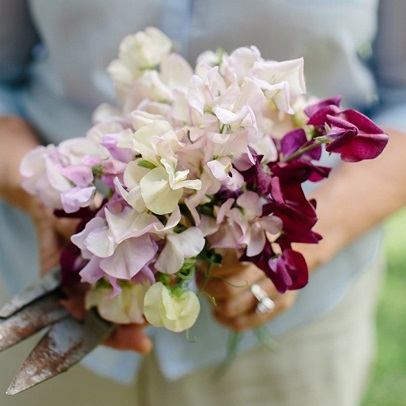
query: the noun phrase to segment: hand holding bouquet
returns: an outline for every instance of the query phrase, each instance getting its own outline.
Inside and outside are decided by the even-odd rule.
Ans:
[[[345,161],[354,162],[376,158],[388,142],[388,136],[369,119],[355,110],[341,108],[339,96],[321,101],[306,98],[302,59],[279,62],[263,59],[256,47],[240,48],[229,54],[221,51],[201,53],[194,69],[179,55],[171,52],[172,42],[155,28],[123,38],[118,57],[107,68],[116,87],[118,106],[102,105],[94,112],[94,125],[84,137],[68,139],[57,146],[51,145],[38,147],[26,156],[21,165],[25,190],[39,196],[46,206],[54,209],[56,215],[80,218],[79,227],[61,256],[62,284],[86,283],[86,308],[96,307],[101,317],[119,324],[147,322],[177,332],[190,329],[199,315],[199,292],[194,283],[196,269],[204,270],[206,280],[210,279],[213,266],[221,264],[222,254],[228,250],[235,250],[241,260],[253,263],[265,273],[280,293],[301,288],[308,283],[308,269],[303,256],[292,248],[292,242],[317,243],[322,237],[313,231],[317,218],[315,201],[307,199],[302,188],[304,182],[319,182],[328,176],[330,168],[317,164],[323,153],[337,153]]]

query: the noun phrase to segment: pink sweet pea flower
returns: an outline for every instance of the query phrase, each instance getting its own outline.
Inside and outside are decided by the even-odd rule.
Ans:
[[[117,246],[114,252],[111,256],[104,258],[100,261],[100,268],[108,275],[118,279],[126,280],[130,280],[139,272],[143,269],[143,267],[153,259],[157,252],[158,248],[154,240],[148,235],[144,235],[137,238],[131,238],[124,241]]]
[[[165,273],[172,274],[180,270],[186,258],[192,258],[198,255],[202,250],[204,248],[205,242],[202,231],[195,227],[191,227],[180,233],[167,234],[166,243],[155,264],[155,268],[159,271]]]
[[[233,219],[240,225],[243,232],[243,236],[240,240],[240,244],[246,244],[247,247],[246,252],[247,256],[253,256],[257,255],[263,250],[266,240],[266,232],[275,235],[281,232],[282,228],[282,220],[277,217],[272,215],[266,216],[262,216],[262,206],[261,199],[256,193],[248,191],[237,198],[236,204],[242,209],[235,208],[232,212],[238,213],[238,217]]]

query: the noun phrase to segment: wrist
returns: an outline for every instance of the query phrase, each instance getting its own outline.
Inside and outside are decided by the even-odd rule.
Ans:
[[[1,145],[0,154],[0,197],[11,204],[16,206],[26,211],[30,211],[31,206],[34,204],[34,197],[28,194],[21,186],[22,177],[19,169],[20,163],[25,154],[27,153],[39,144],[35,131],[25,121],[17,117],[0,117],[0,141]]]

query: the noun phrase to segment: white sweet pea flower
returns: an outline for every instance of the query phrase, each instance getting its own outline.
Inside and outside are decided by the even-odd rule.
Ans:
[[[177,289],[173,292],[160,282],[157,282],[148,289],[144,299],[144,313],[146,318],[150,324],[156,327],[164,327],[174,332],[180,332],[191,328],[194,324],[200,312],[200,302],[195,293],[191,291]]]
[[[217,117],[221,123],[230,126],[234,130],[240,127],[244,127],[246,126],[251,127],[255,127],[256,118],[254,113],[250,107],[246,105],[242,107],[238,111],[234,112],[228,109],[220,107],[214,107],[213,112]]]
[[[186,90],[190,80],[193,75],[193,69],[185,59],[177,54],[173,53],[164,57],[161,62],[160,71],[160,76],[162,81],[171,89],[182,89]]]
[[[231,160],[226,157],[219,160],[214,160],[207,163],[207,165],[211,171],[214,177],[217,179],[230,190],[237,190],[243,186],[244,180],[243,176],[235,169],[232,167]]]
[[[114,81],[127,85],[130,85],[140,74],[144,69],[155,69],[165,55],[169,54],[172,46],[172,41],[159,30],[149,26],[145,31],[139,32],[133,35],[129,35],[124,38],[120,44],[118,59],[114,60],[108,67],[108,71]]]
[[[112,235],[117,243],[120,243],[126,239],[139,237],[147,233],[151,233],[161,238],[163,238],[177,226],[181,219],[181,214],[179,208],[175,209],[166,221],[165,226],[155,215],[145,212],[139,213],[127,207],[120,213],[115,214],[106,209],[105,212],[106,220]]]
[[[123,178],[124,180],[124,187],[118,178],[115,178],[114,181],[116,192],[124,198],[124,200],[138,212],[140,213],[146,210],[145,202],[142,198],[141,192],[141,188],[139,184],[140,181],[150,170],[139,165],[140,160],[138,159],[129,163],[125,169]]]
[[[230,55],[226,55],[222,58],[221,62],[220,69],[225,78],[230,82],[235,79],[240,83],[242,83],[243,79],[248,75],[249,71],[253,66],[255,62],[262,62],[263,60],[261,57],[260,51],[254,46],[249,47],[240,47],[233,51]]]
[[[253,79],[264,92],[266,97],[273,100],[279,110],[293,114],[294,112],[291,104],[296,97],[306,92],[303,68],[303,57],[297,59],[280,62],[272,61],[259,62],[255,64],[250,73]]]
[[[214,106],[221,104],[221,100],[227,96],[227,87],[222,76],[219,73],[218,67],[211,67],[207,66],[207,72],[201,67],[196,67],[196,71],[200,70],[202,76],[194,75],[189,82],[188,93],[188,102],[191,107],[201,114],[211,111]]]
[[[89,157],[108,158],[109,156],[108,151],[100,145],[101,138],[97,137],[102,133],[95,134],[97,132],[89,130],[87,137],[80,137],[68,139],[61,142],[57,147],[60,154],[66,157],[66,161],[71,165],[80,165],[85,157],[91,156]]]
[[[132,126],[134,130],[138,130],[143,127],[152,123],[160,121],[165,121],[165,119],[162,115],[154,114],[141,110],[137,109],[133,111],[132,111],[131,115],[132,121]]]
[[[121,291],[114,295],[112,287],[94,287],[88,291],[85,297],[85,307],[88,311],[91,307],[96,307],[99,313],[102,318],[118,324],[138,323],[140,324],[145,322],[143,315],[144,313],[144,300],[145,294],[150,286],[147,282],[143,284],[139,283],[128,283],[121,287]]]
[[[176,171],[176,159],[171,162],[162,158],[161,163],[164,165],[153,169],[146,174],[140,181],[141,190],[141,194],[147,208],[156,214],[167,214],[173,212],[177,206],[179,201],[183,195],[183,189],[186,188],[197,190],[201,189],[201,181],[196,179],[192,180],[187,180],[188,170],[180,171]]]
[[[171,157],[175,151],[179,150],[183,145],[180,141],[180,139],[183,134],[182,132],[175,132],[170,124],[164,120],[155,120],[138,129],[132,136],[130,140],[129,133],[123,134],[119,137],[118,142],[119,147],[123,146],[128,147],[131,140],[131,149],[140,155],[146,161],[156,166],[159,166],[161,158]]]
[[[181,93],[186,94],[189,81],[193,74],[193,71],[189,64],[179,55],[175,54],[170,54],[163,57],[158,70],[144,70],[142,74],[128,87],[123,89],[126,96],[124,110],[129,112],[137,109],[159,114],[169,117],[174,118],[172,113],[174,100]]]
[[[172,90],[162,80],[159,73],[154,70],[147,70],[137,79],[132,88],[131,94],[128,101],[129,105],[136,107],[140,105],[147,100],[152,101],[163,103],[170,103],[172,100]]]

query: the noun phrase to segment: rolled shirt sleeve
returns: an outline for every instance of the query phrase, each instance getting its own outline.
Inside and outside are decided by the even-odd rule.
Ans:
[[[0,115],[21,114],[21,110],[18,101],[19,90],[26,79],[35,44],[38,42],[38,36],[30,16],[28,4],[26,0],[4,0],[0,2],[0,14],[1,18],[0,31]]]
[[[381,0],[380,4],[379,23],[379,28],[375,44],[374,55],[374,66],[378,88],[379,96],[379,106],[373,113],[373,118],[382,126],[384,126],[406,130],[406,25],[403,20],[406,14],[406,2],[403,0]]]

